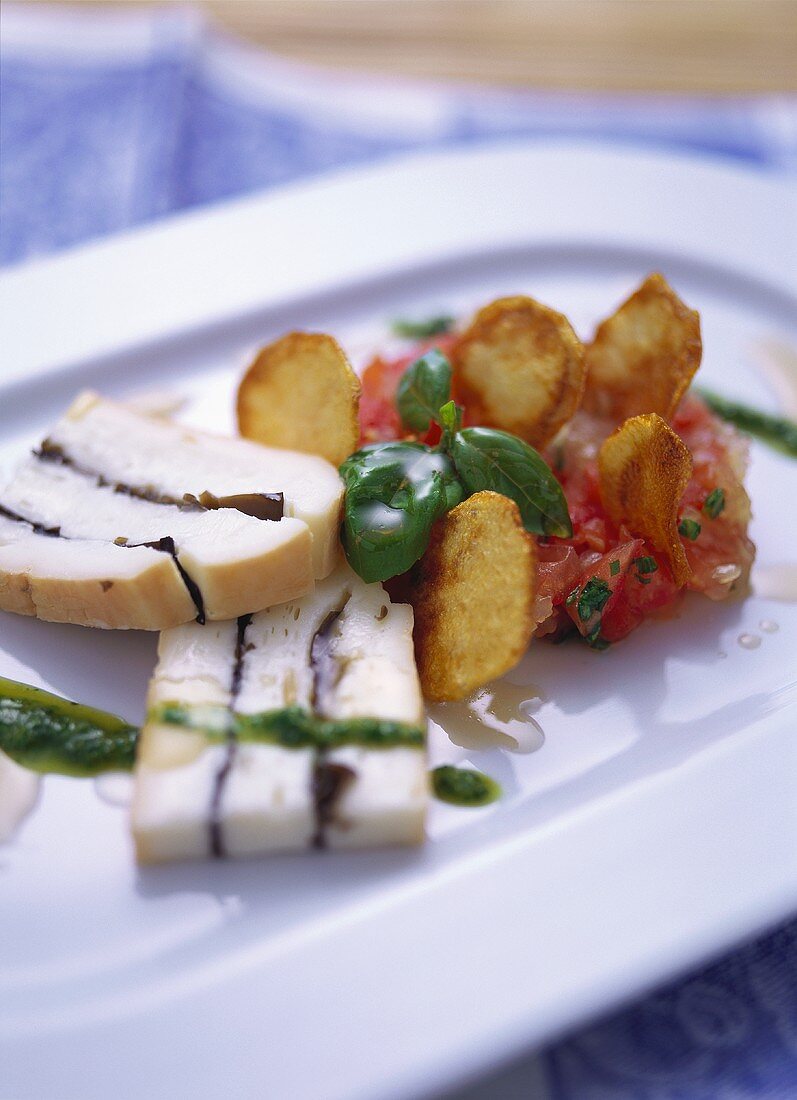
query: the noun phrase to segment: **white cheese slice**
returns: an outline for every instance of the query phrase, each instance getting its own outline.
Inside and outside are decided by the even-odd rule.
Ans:
[[[189,762],[171,768],[158,768],[147,765],[137,766],[131,810],[137,859],[144,864],[206,857],[210,851],[210,812],[218,773],[226,760],[227,748],[224,744],[214,744],[206,747]]]
[[[166,703],[177,702],[187,705],[228,706],[230,701],[230,688],[235,660],[235,649],[237,638],[237,622],[229,621],[207,623],[203,629],[192,622],[161,632],[158,649],[158,665],[149,687],[148,703],[150,707]]]
[[[349,767],[355,774],[355,779],[344,787],[337,800],[333,817],[325,829],[326,845],[332,848],[355,848],[367,846],[409,845],[422,843],[429,792],[426,755],[424,751],[405,746],[377,749],[369,749],[356,745],[347,745],[331,751],[327,756],[328,763]]]
[[[312,533],[314,577],[321,578],[332,572],[338,558],[337,533],[343,486],[333,465],[316,456],[268,447],[247,440],[227,438],[161,419],[143,416],[126,405],[103,398],[90,391],[81,394],[47,438],[61,447],[79,464],[104,471],[108,480],[129,484],[150,485],[162,494],[181,497],[186,492],[197,495],[206,490],[218,496],[257,492],[281,492],[284,496],[285,516],[300,519]]]
[[[314,804],[311,797],[314,755],[311,749],[289,749],[267,744],[242,743],[237,746],[233,763],[222,796],[220,806],[225,854],[236,857],[305,849],[311,844],[315,828]]]
[[[0,516],[0,608],[20,614],[31,615],[47,620],[102,628],[159,629],[195,617],[196,608],[171,556],[145,547],[125,548],[109,543],[89,540],[69,541],[37,534],[28,526],[16,523]]]
[[[210,620],[232,618],[251,608],[293,598],[304,593],[313,582],[311,563],[311,538],[307,527],[299,520],[263,521],[233,509],[183,510],[116,493],[111,486],[101,486],[70,468],[30,458],[17,470],[12,484],[0,491],[0,499],[6,507],[46,527],[59,528],[64,540],[127,541],[126,550],[170,536],[174,541],[178,561],[201,592],[205,613]],[[62,539],[50,539],[58,547]]]
[[[256,715],[295,706],[332,720],[371,718],[422,726],[423,706],[413,654],[411,608],[392,604],[381,585],[366,585],[344,564],[309,596],[254,615],[245,627],[239,672],[234,675],[239,623],[182,626],[162,634],[158,664],[150,690],[150,706],[170,702],[197,707],[232,705],[238,715]],[[307,848],[320,832],[315,791],[316,767],[330,764],[349,769],[322,832],[329,847],[420,843],[423,835],[428,796],[426,753],[421,747],[345,745],[319,754],[316,750],[245,741],[237,743],[215,808],[225,855],[236,856]],[[139,859],[147,861],[210,855],[210,823],[216,778],[227,757],[227,746],[208,743],[203,734],[151,720],[144,729],[138,761],[132,823]],[[323,627],[326,671],[322,693],[311,657],[314,638]]]
[[[328,574],[335,561],[342,486],[335,470],[321,459],[200,433],[142,416],[122,405],[88,394],[79,399],[49,435],[48,444],[60,448],[73,466],[29,456],[0,490],[0,506],[31,523],[0,515],[0,608],[43,618],[97,626],[160,629],[193,619],[197,613],[189,582],[198,588],[207,619],[223,620],[296,598],[313,589],[314,579]],[[230,507],[206,511],[153,502],[113,489],[117,483],[182,502],[184,495],[283,492],[286,512],[282,520],[260,520]],[[172,538],[178,567],[168,552],[138,545]],[[59,530],[60,538],[34,528]],[[79,559],[88,562],[88,570],[77,566]],[[112,484],[100,484],[92,471]]]
[[[380,584],[366,584],[356,577],[350,586],[350,595],[334,628],[330,642],[330,657],[339,667],[340,675],[334,688],[320,703],[323,716],[332,719],[366,717],[397,721],[420,726],[423,721],[423,702],[416,670],[412,638],[413,614],[410,605],[393,605]]]
[[[318,584],[314,592],[300,600],[274,607],[254,615],[246,633],[246,642],[251,648],[244,663],[240,687],[236,701],[236,709],[239,713],[251,714],[293,706],[310,709],[313,701],[314,677],[310,658],[313,639],[327,618],[341,608],[348,599],[352,586],[352,577],[359,585],[364,584],[345,566],[341,565],[330,577]]]
[[[351,588],[351,596],[336,623],[330,646],[330,658],[342,669],[339,681],[321,704],[326,717],[338,720],[367,717],[398,721],[417,726],[423,725],[423,703],[415,665],[412,635],[413,618],[411,606],[391,603],[381,585],[367,585],[358,580]],[[425,815],[429,797],[426,752],[410,747],[370,749],[355,745],[345,745],[326,754],[327,763],[349,767],[356,778],[344,786],[337,800],[333,818],[324,830],[327,845],[338,848],[399,844],[417,844],[423,841]]]

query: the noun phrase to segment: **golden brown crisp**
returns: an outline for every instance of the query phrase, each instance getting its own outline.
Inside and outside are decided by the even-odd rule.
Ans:
[[[263,444],[321,456],[337,466],[356,449],[359,437],[358,419],[360,383],[338,343],[328,334],[292,332],[260,350],[239,385],[237,397],[238,428],[242,436]]]
[[[584,349],[566,317],[529,297],[518,296],[499,299],[480,310],[458,342],[453,354],[455,387],[458,396],[466,406],[471,422],[501,429],[517,435],[537,448],[547,443],[572,416],[580,404],[585,380]]]
[[[414,607],[416,657],[424,695],[431,701],[458,701],[512,668],[524,654],[534,629],[533,610],[536,570],[536,543],[523,527],[516,503],[499,494],[486,491],[477,493],[449,512],[435,527],[430,545],[417,567],[410,601]]]
[[[583,402],[589,412],[613,418],[617,423],[631,416],[655,412],[668,421],[671,417],[701,363],[702,347],[699,313],[687,307],[675,293],[661,274],[650,274],[637,290],[608,318],[601,323],[591,344],[586,345],[587,378]]]
[[[598,457],[600,494],[606,511],[617,525],[623,524],[634,534],[645,538],[666,557],[675,582],[683,586],[692,574],[678,532],[678,516],[681,500],[692,470],[691,455],[684,442],[657,413],[630,417],[603,442]]]

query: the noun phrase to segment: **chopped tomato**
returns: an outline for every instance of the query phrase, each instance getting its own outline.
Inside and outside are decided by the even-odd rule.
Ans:
[[[406,357],[392,361],[387,361],[377,357],[368,365],[361,379],[362,385],[359,414],[360,418],[360,446],[374,442],[400,439],[404,434],[395,401],[396,390],[401,376],[409,363]]]
[[[440,428],[434,423],[426,434],[419,437],[407,432],[401,423],[396,404],[396,393],[401,376],[412,363],[433,346],[447,355],[451,354],[456,338],[453,334],[442,334],[420,344],[410,353],[389,361],[377,356],[368,366],[361,377],[362,388],[360,402],[360,446],[370,443],[408,438],[419,438],[421,442],[435,445],[440,440]]]
[[[578,583],[567,597],[565,603],[567,612],[581,634],[592,642],[617,640],[616,631],[608,638],[605,630],[612,622],[612,614],[616,616],[618,629],[622,631],[620,637],[634,628],[626,622],[628,617],[623,608],[628,602],[622,600],[632,567],[643,546],[643,540],[633,539],[613,549],[590,562],[582,569]]]
[[[746,534],[751,515],[750,502],[742,480],[748,460],[748,443],[734,428],[716,418],[699,398],[691,396],[682,401],[672,424],[689,448],[693,458],[693,472],[683,498],[683,513],[699,522],[700,532],[695,540],[683,539],[688,561],[693,573],[687,587],[716,600],[724,599],[737,584],[744,584],[755,556],[755,546]],[[722,489],[722,507],[717,515],[705,507],[710,493]]]
[[[742,481],[747,459],[746,444],[733,428],[717,419],[699,398],[690,395],[681,405],[672,424],[692,452],[693,472],[684,494],[681,515],[700,524],[697,539],[681,538],[693,574],[686,587],[715,599],[726,598],[736,582],[744,583],[756,551],[746,532],[751,508]],[[603,560],[618,556],[634,534],[623,526],[617,527],[605,513],[600,498],[596,455],[609,427],[601,422],[580,412],[571,424],[564,445],[548,457],[563,486],[574,526],[571,539],[551,541],[574,549],[587,567],[579,583],[585,584],[596,554]],[[674,582],[665,563],[652,546],[642,541],[635,552],[636,558],[651,559],[656,568],[646,574],[632,567],[613,591],[603,610],[600,637],[607,641],[619,641],[651,614],[675,605],[681,590]],[[721,511],[704,508],[711,494],[722,489]],[[589,633],[568,607],[570,617],[585,636]],[[542,635],[554,631],[547,623],[537,630]],[[561,616],[555,631],[561,636]]]
[[[565,543],[545,543],[541,542],[538,547],[537,582],[537,594],[543,598],[550,598],[554,607],[561,605],[579,580],[582,570],[582,564],[574,547]]]
[[[626,574],[620,597],[613,606],[604,613],[600,637],[609,642],[619,641],[641,624],[644,619],[655,612],[674,604],[680,591],[662,560],[650,552],[647,544],[642,541]]]
[[[546,456],[564,489],[574,530],[571,538],[540,540],[538,548],[538,589],[534,612],[538,635],[557,640],[575,628],[594,645],[621,640],[650,615],[675,605],[681,593],[662,558],[651,546],[623,525],[615,525],[604,510],[599,491],[597,456],[600,444],[614,426],[581,411],[569,423],[563,442],[557,443]],[[716,418],[698,396],[688,395],[681,404],[671,424],[692,453],[693,472],[683,498],[681,516],[700,526],[696,538],[681,537],[692,573],[687,588],[721,600],[746,579],[756,551],[747,534],[751,506],[742,482],[747,462],[747,444],[734,428]],[[375,359],[364,373],[360,410],[362,443],[415,437],[403,430],[394,399],[401,375],[414,360],[433,346],[450,355],[457,337],[448,334],[420,344],[411,353],[392,360]],[[440,438],[439,429],[434,425],[421,441],[436,444]]]

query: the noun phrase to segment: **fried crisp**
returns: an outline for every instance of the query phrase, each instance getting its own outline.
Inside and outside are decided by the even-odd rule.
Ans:
[[[237,413],[239,432],[245,437],[267,445],[318,455],[337,466],[357,448],[359,433],[358,419],[360,383],[338,343],[328,334],[292,332],[260,350],[238,386]]]
[[[634,534],[645,538],[666,557],[675,582],[681,586],[689,580],[691,572],[678,532],[678,515],[680,503],[692,470],[691,455],[684,442],[657,413],[630,417],[603,442],[598,457],[600,494],[606,511],[617,525],[623,524]]]
[[[699,314],[687,307],[675,293],[662,275],[656,273],[648,276],[637,290],[608,318],[601,323],[591,344],[586,345],[587,378],[583,404],[589,412],[612,418],[618,423],[629,417],[649,413],[657,413],[666,420],[670,420],[701,362],[702,348]]]
[[[513,667],[523,656],[534,629],[533,607],[535,594],[536,550],[535,540],[524,530],[516,503],[499,494],[485,490],[474,495],[450,511],[434,528],[430,545],[416,568],[410,601],[414,607],[416,656],[423,692],[430,701],[458,701]]]
[[[565,316],[528,297],[516,296],[496,300],[479,311],[456,345],[453,357],[456,394],[465,404],[471,422],[498,428],[519,436],[535,447],[540,447],[550,440],[575,412],[581,402],[586,372],[583,347]]]

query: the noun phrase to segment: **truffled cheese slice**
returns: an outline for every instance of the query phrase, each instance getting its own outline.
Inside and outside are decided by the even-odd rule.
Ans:
[[[209,620],[220,620],[301,596],[334,567],[342,489],[336,470],[319,458],[265,448],[247,441],[221,438],[139,415],[122,405],[85,393],[48,435],[47,445],[55,460],[30,455],[0,490],[0,608],[51,620],[118,628],[164,629],[197,616],[197,595]],[[257,493],[283,493],[284,518],[264,521],[231,507],[207,511],[178,507],[186,494],[199,497],[205,490],[218,497]],[[144,545],[172,539],[175,552]],[[178,505],[141,499],[141,494],[175,500]],[[118,490],[119,485],[133,488],[133,494]]]
[[[137,765],[132,824],[139,860],[149,862],[211,855],[211,807],[228,857],[305,849],[318,839],[320,825],[314,785],[319,764],[340,765],[352,771],[321,831],[326,847],[420,843],[428,799],[426,754],[422,747],[368,747],[354,743],[320,753],[315,748],[239,742],[228,757],[228,747],[195,731],[150,720],[143,733]],[[256,715],[296,707],[331,720],[381,719],[422,727],[423,706],[413,654],[411,608],[392,604],[380,584],[367,585],[343,565],[310,596],[254,615],[249,622],[183,626],[161,634],[158,665],[149,690],[150,714],[168,702],[192,708],[197,717],[205,706],[209,721],[217,721],[226,706],[240,715]],[[310,659],[317,632],[324,631],[323,675]],[[219,788],[219,772],[226,766],[225,780]]]
[[[82,465],[103,470],[110,481],[150,485],[167,495],[181,497],[185,492],[197,495],[206,490],[219,497],[252,492],[281,492],[284,496],[284,516],[302,521],[312,536],[313,577],[322,579],[332,571],[338,561],[338,528],[343,486],[334,466],[317,456],[268,447],[247,440],[216,435],[167,420],[142,415],[124,404],[103,398],[91,391],[81,394],[47,437]]]
[[[74,623],[85,626],[152,630],[194,618],[196,609],[171,556],[143,547],[123,548],[110,543],[87,540],[73,541],[57,539],[34,533],[30,528],[0,516],[0,609],[51,621]]]
[[[343,720],[365,716],[398,721],[417,726],[423,725],[423,704],[416,670],[412,637],[413,615],[411,606],[390,603],[380,584],[356,583],[341,614],[330,648],[330,657],[341,669],[340,679],[322,704],[325,718]],[[414,748],[400,747],[373,749],[348,744],[328,752],[327,762],[349,767],[357,778],[344,788],[337,802],[335,812],[325,831],[326,845],[336,848],[422,843],[428,791],[425,753]]]

